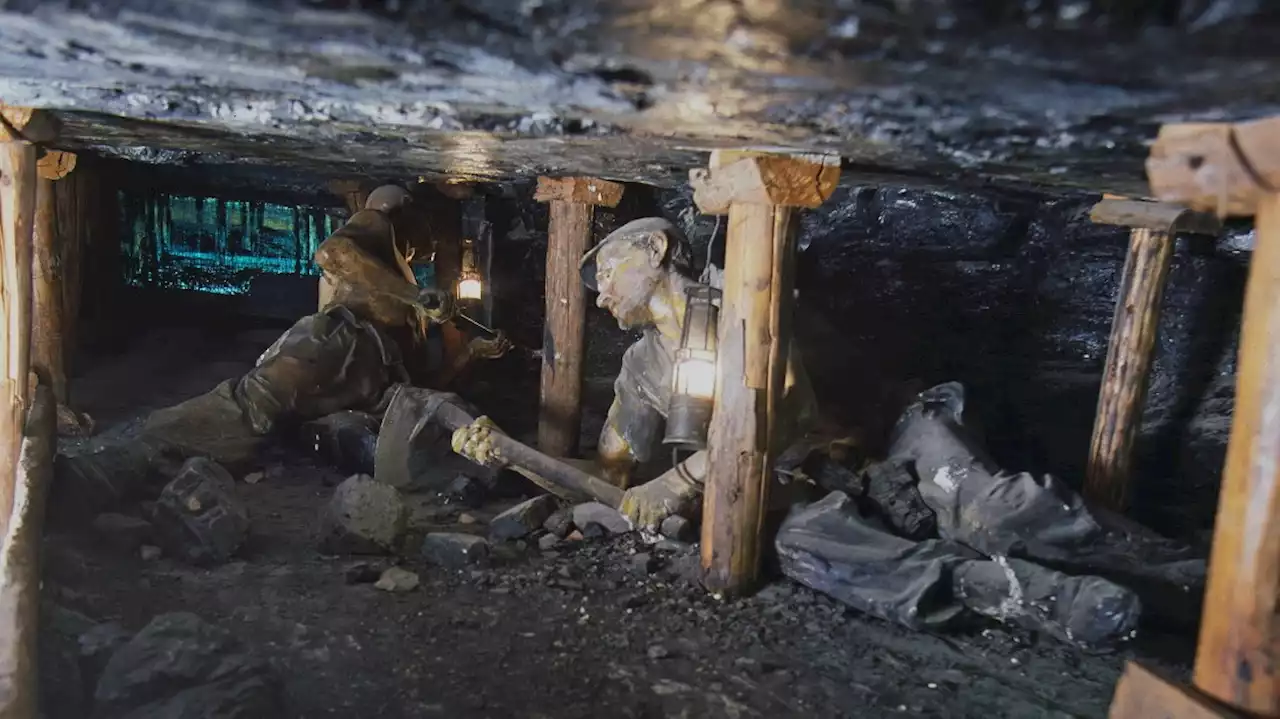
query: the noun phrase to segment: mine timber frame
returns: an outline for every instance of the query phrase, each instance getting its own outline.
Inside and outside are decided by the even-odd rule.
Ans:
[[[1280,375],[1280,116],[1243,123],[1172,124],[1162,127],[1145,166],[1153,193],[1159,200],[1222,216],[1255,217],[1257,239],[1250,266],[1242,324],[1234,414],[1216,521],[1192,687],[1180,687],[1139,666],[1130,663],[1118,684],[1109,715],[1112,719],[1171,718],[1280,717]]]
[[[36,653],[40,578],[40,549],[45,503],[52,475],[55,440],[56,404],[46,367],[33,366],[32,339],[33,281],[44,286],[43,302],[62,296],[50,289],[62,274],[33,276],[33,245],[36,238],[38,185],[66,175],[74,166],[74,158],[46,151],[41,158],[42,144],[56,139],[56,123],[42,111],[0,105],[0,303],[4,315],[0,325],[4,351],[0,376],[0,617],[0,719],[34,719],[37,709]],[[60,334],[57,343],[43,347],[61,363],[62,344]],[[51,229],[43,227],[39,238],[42,243],[53,241]],[[45,355],[37,352],[36,363],[47,361]],[[51,205],[52,187],[45,188]]]
[[[703,506],[701,553],[704,585],[712,592],[733,595],[750,592],[757,579],[760,564],[762,532],[773,460],[780,449],[777,444],[776,412],[783,395],[791,336],[796,220],[793,208],[817,208],[833,194],[840,175],[839,158],[828,156],[792,156],[728,150],[712,152],[708,168],[690,171],[695,203],[704,214],[728,215],[722,308],[719,320],[715,404],[708,439],[708,465]]]
[[[552,456],[573,457],[578,453],[582,410],[582,379],[585,348],[586,291],[579,273],[579,261],[592,245],[595,206],[616,207],[623,195],[624,185],[596,178],[578,177],[557,178],[539,177],[534,199],[549,204],[549,219],[545,285],[546,315],[542,357],[538,446],[541,451]]]

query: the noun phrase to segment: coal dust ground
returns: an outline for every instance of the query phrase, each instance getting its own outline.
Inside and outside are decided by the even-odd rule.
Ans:
[[[720,601],[689,582],[696,560],[694,551],[657,552],[634,536],[577,541],[547,553],[513,544],[498,547],[489,567],[449,571],[425,564],[412,537],[400,559],[323,557],[314,549],[315,520],[341,474],[300,453],[284,451],[268,459],[265,480],[235,485],[253,515],[250,541],[235,562],[204,570],[164,557],[152,560],[104,546],[86,531],[47,536],[44,599],[99,620],[115,620],[135,631],[160,612],[189,611],[231,632],[278,666],[290,717],[546,717],[836,717],[927,716],[964,717],[1103,717],[1124,660],[1136,657],[1185,679],[1191,638],[1145,633],[1138,645],[1120,654],[1092,657],[1052,641],[987,623],[947,637],[915,633],[858,614],[823,596],[781,579],[748,600]],[[114,355],[93,358],[75,383],[76,405],[107,426],[198,393],[248,368],[279,330],[271,329],[233,333],[171,328],[153,330]],[[414,495],[413,533],[442,529],[483,533],[486,520],[514,499],[473,510]],[[382,567],[395,561],[421,576],[419,588],[397,595],[345,581],[348,567],[370,561]],[[459,511],[472,513],[480,522],[458,525]]]

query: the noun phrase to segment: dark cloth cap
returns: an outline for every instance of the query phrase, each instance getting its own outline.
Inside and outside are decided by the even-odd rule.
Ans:
[[[596,256],[605,245],[622,240],[643,241],[653,234],[660,232],[666,236],[668,245],[663,261],[665,265],[672,267],[683,275],[690,276],[694,274],[693,252],[692,247],[681,230],[665,218],[659,217],[650,217],[634,220],[613,231],[596,245],[585,253],[579,264],[580,275],[585,286],[593,291],[598,291],[597,282]]]

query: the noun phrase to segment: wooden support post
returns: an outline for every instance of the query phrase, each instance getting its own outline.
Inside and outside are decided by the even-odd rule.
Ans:
[[[1138,433],[1157,336],[1161,303],[1173,254],[1175,233],[1181,231],[1217,234],[1221,226],[1215,217],[1174,205],[1117,199],[1104,199],[1093,208],[1091,218],[1095,223],[1131,226],[1130,244],[1120,283],[1095,421],[1083,494],[1092,503],[1121,513],[1127,505],[1134,442]]]
[[[729,215],[721,315],[719,321],[716,399],[708,439],[708,471],[704,495],[702,533],[702,562],[705,586],[714,593],[739,594],[752,588],[759,570],[761,535],[772,463],[779,449],[773,439],[776,407],[783,388],[790,341],[791,278],[794,255],[794,207],[817,207],[832,194],[839,176],[838,159],[791,157],[727,151],[713,152],[708,169],[690,172],[695,202],[703,213]]]
[[[32,395],[30,411],[25,416],[19,461],[14,479],[16,494],[13,516],[0,544],[0,719],[29,719],[36,716],[39,690],[37,660],[41,572],[40,553],[45,506],[52,477],[56,448],[55,425],[55,401],[48,386],[38,385]]]
[[[581,426],[581,395],[585,332],[586,292],[578,273],[579,262],[592,243],[594,206],[616,207],[623,193],[623,185],[594,178],[559,178],[539,177],[535,200],[550,203],[545,288],[546,314],[542,356],[541,399],[538,435],[539,450],[549,455],[566,457],[577,455]]]
[[[1146,165],[1151,186],[1159,199],[1221,214],[1256,217],[1257,239],[1250,268],[1241,336],[1235,408],[1217,516],[1192,688],[1164,693],[1170,699],[1161,717],[1228,717],[1237,714],[1255,717],[1280,717],[1280,462],[1280,267],[1280,117],[1245,123],[1172,125],[1162,128]],[[1151,693],[1149,677],[1132,669],[1122,677],[1110,714],[1113,719],[1156,716],[1132,698]],[[1228,706],[1215,710],[1216,701]]]
[[[14,502],[14,487],[23,426],[28,408],[32,293],[32,236],[37,185],[36,146],[22,141],[0,142],[0,307],[3,311],[2,331],[3,343],[0,378],[0,537],[6,532]]]
[[[33,233],[33,255],[31,364],[49,384],[59,405],[67,405],[69,398],[66,356],[67,345],[65,331],[68,322],[64,270],[67,266],[68,248],[78,243],[79,218],[68,217],[57,210],[55,181],[65,177],[75,168],[76,156],[70,153],[49,151],[38,161],[35,223]],[[66,181],[67,186],[74,186],[74,181]]]

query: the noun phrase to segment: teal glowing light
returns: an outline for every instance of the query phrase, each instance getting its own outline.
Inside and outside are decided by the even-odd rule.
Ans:
[[[226,295],[246,294],[254,277],[264,274],[320,275],[312,259],[319,244],[340,225],[341,220],[327,214],[325,208],[159,194],[144,196],[120,193],[124,274],[126,284],[141,287],[191,290]]]

